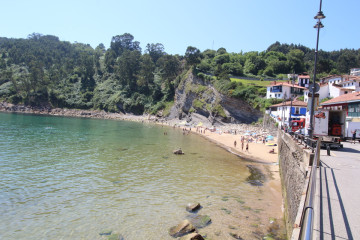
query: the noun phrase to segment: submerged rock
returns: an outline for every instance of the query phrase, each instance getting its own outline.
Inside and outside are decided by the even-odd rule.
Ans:
[[[201,207],[200,203],[190,203],[186,206],[186,210],[189,212],[194,212],[200,209]]]
[[[179,237],[183,236],[187,234],[195,231],[195,227],[193,226],[189,220],[185,220],[178,224],[178,225],[171,228],[170,227],[169,233],[171,236],[176,238]]]
[[[99,233],[99,235],[111,235],[112,231],[113,230],[106,229],[108,230],[104,230]]]
[[[189,216],[189,221],[197,228],[203,228],[210,224],[211,222],[211,218],[207,215],[195,215],[193,216]]]
[[[204,239],[200,234],[196,233],[192,233],[188,234],[180,238],[180,240],[204,240]]]
[[[124,240],[124,237],[120,234],[111,234],[108,238],[108,240]]]
[[[177,155],[181,155],[185,154],[181,149],[181,148],[178,149],[173,151],[173,153]]]

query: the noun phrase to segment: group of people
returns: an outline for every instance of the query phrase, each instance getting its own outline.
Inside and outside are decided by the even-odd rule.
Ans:
[[[245,138],[243,135],[240,139],[241,143],[241,148],[243,152],[245,142]],[[249,141],[247,141],[246,146],[246,150],[248,153],[249,149]],[[234,144],[235,149],[237,145],[237,141],[235,139]]]

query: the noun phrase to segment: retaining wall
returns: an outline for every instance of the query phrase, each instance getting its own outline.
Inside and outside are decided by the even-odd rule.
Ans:
[[[304,149],[304,145],[300,145],[292,139],[290,135],[280,130],[278,132],[278,147],[279,157],[280,173],[282,184],[283,197],[285,204],[285,219],[288,236],[290,240],[293,230],[298,228],[306,192],[309,165],[312,161],[313,155],[310,150]]]

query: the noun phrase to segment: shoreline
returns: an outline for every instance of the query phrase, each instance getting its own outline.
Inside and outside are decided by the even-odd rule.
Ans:
[[[246,161],[251,168],[252,165],[259,169],[266,178],[262,183],[264,197],[270,215],[276,219],[283,221],[284,217],[284,208],[278,162],[278,146],[266,146],[262,141],[254,142],[249,141],[249,151],[241,150],[241,137],[251,138],[255,139],[257,134],[259,138],[269,134],[266,130],[260,127],[249,124],[225,124],[219,127],[216,127],[216,131],[211,131],[205,127],[192,127],[183,125],[183,120],[174,119],[168,121],[164,119],[149,115],[144,115],[138,116],[129,114],[117,113],[108,113],[104,111],[100,111],[69,109],[33,109],[28,107],[12,105],[7,105],[8,109],[4,108],[4,103],[0,103],[0,112],[10,113],[35,114],[49,116],[78,117],[100,119],[119,120],[128,121],[166,126],[175,130],[182,131],[186,134],[195,134],[239,157],[239,161]],[[269,150],[275,148],[275,154],[269,153]],[[277,143],[276,136],[272,142]],[[234,141],[237,141],[237,145],[234,147]],[[248,133],[254,133],[253,137]],[[236,130],[236,133],[231,130]]]

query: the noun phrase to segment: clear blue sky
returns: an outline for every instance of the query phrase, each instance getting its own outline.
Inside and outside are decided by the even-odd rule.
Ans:
[[[188,46],[193,46],[202,50],[224,47],[229,52],[263,51],[271,44],[275,42],[301,44],[311,48],[315,48],[316,38],[316,31],[313,27],[316,22],[313,18],[319,10],[319,0],[168,0],[19,0],[0,0],[0,36],[11,38],[25,38],[33,32],[58,36],[61,40],[73,42],[89,43],[94,49],[100,42],[109,47],[112,36],[128,33],[132,34],[144,50],[147,43],[163,43],[166,53],[175,54],[184,54]],[[360,48],[359,14],[360,0],[347,0],[343,1],[323,0],[323,11],[327,18],[322,21],[326,28],[321,29],[319,48],[328,51],[346,48]]]

